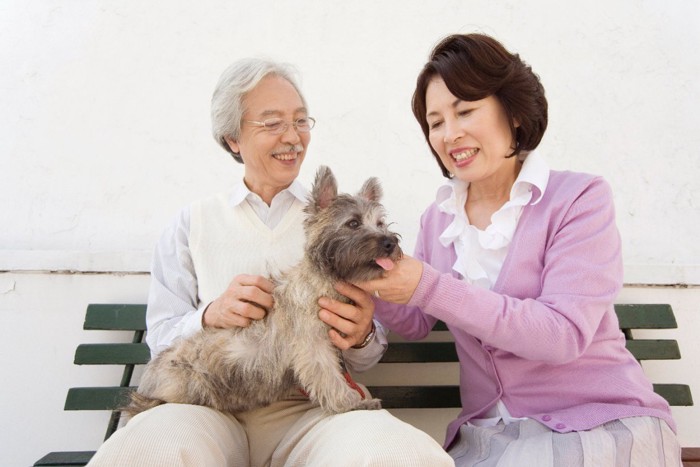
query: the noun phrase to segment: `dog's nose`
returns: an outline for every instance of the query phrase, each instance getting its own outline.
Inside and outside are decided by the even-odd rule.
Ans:
[[[397,244],[397,240],[393,238],[389,237],[384,237],[382,240],[382,247],[384,251],[388,254],[392,253]]]

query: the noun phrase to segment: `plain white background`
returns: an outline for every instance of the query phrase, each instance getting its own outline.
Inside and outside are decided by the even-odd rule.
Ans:
[[[660,334],[678,338],[684,359],[647,368],[655,382],[688,382],[700,400],[700,380],[697,374],[700,283],[699,210],[700,85],[700,4],[694,1],[542,2],[448,0],[430,3],[417,0],[254,2],[159,0],[149,2],[1,0],[0,9],[0,353],[6,379],[0,401],[1,465],[28,465],[50,450],[97,448],[106,424],[105,414],[62,412],[67,387],[112,382],[114,369],[77,368],[70,363],[77,344],[103,338],[80,330],[87,302],[145,302],[151,251],[160,231],[186,202],[224,190],[242,175],[242,169],[217,146],[210,135],[209,100],[219,74],[232,60],[258,54],[295,64],[301,75],[301,83],[317,125],[300,179],[308,184],[319,164],[331,166],[345,191],[355,191],[368,176],[378,176],[384,185],[387,209],[409,252],[413,249],[419,216],[443,181],[409,108],[415,79],[432,46],[445,35],[458,32],[483,32],[495,36],[529,63],[542,79],[550,103],[550,124],[539,151],[552,167],[602,174],[613,186],[624,250],[626,288],[619,300],[673,303],[681,329]],[[700,446],[700,412],[693,408],[674,409],[683,445]],[[440,439],[442,427],[429,428]]]

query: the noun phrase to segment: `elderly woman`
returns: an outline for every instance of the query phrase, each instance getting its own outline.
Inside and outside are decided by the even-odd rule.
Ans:
[[[148,343],[154,356],[178,339],[209,327],[226,328],[248,326],[252,320],[262,319],[272,304],[272,284],[264,277],[271,266],[282,269],[297,262],[303,253],[303,210],[308,193],[296,180],[308,146],[314,121],[289,69],[277,63],[250,58],[234,63],[222,74],[211,101],[214,139],[244,167],[244,178],[232,186],[231,192],[196,202],[183,209],[159,241],[155,253],[147,311]],[[169,403],[147,410],[134,417],[99,448],[90,465],[235,466],[280,466],[285,465],[332,466],[453,466],[452,460],[434,439],[382,410],[353,412],[329,416],[299,391],[292,391],[287,398],[265,407],[233,415],[202,406]],[[337,289],[355,302],[351,306],[324,298],[322,318],[335,329],[329,335],[350,367],[360,371],[376,363],[385,350],[386,341],[381,332],[373,333],[373,302],[365,292],[348,284],[339,284]]]
[[[622,285],[621,248],[610,187],[601,177],[580,173],[552,171],[535,151],[547,126],[547,103],[540,80],[522,60],[491,37],[478,34],[448,36],[435,47],[418,78],[412,108],[442,174],[448,181],[422,216],[414,258],[407,256],[381,279],[357,285],[379,297],[374,315],[392,330],[409,339],[423,339],[438,319],[445,322],[454,336],[460,361],[461,413],[448,427],[445,445],[457,465],[552,466],[678,466],[680,450],[668,404],[655,393],[632,355],[627,351],[612,304]]]

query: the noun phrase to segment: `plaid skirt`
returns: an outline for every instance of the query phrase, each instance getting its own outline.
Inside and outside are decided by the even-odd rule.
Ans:
[[[664,421],[654,417],[631,417],[612,421],[588,431],[560,433],[554,431],[534,420],[528,419],[504,425],[502,422],[492,427],[480,427],[469,425],[462,425],[457,439],[449,451],[457,467],[477,466],[482,467],[640,467],[681,466],[679,442],[671,429]]]

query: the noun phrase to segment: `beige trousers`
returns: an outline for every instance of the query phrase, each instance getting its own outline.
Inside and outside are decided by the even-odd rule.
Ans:
[[[235,416],[229,415],[201,406],[177,404],[165,404],[137,415],[100,447],[88,466],[218,466],[346,466],[350,467],[369,466],[454,466],[454,462],[438,443],[425,433],[397,419],[384,410],[370,411],[357,411],[329,416],[307,400],[287,400]]]

